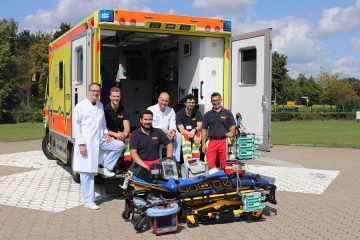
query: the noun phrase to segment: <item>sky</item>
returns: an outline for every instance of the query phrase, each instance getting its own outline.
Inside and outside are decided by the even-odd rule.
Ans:
[[[13,18],[18,22],[20,31],[27,29],[34,31],[54,31],[63,22],[75,24],[95,10],[102,9],[111,9],[134,10],[208,17],[219,17],[232,21],[232,29],[233,35],[269,28],[273,28],[273,51],[277,51],[287,56],[287,67],[291,76],[295,78],[301,73],[316,76],[322,71],[330,73],[338,73],[342,77],[355,77],[360,79],[360,0],[257,0],[102,0],[0,0],[0,18]]]

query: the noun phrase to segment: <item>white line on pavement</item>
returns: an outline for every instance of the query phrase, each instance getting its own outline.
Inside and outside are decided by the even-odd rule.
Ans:
[[[72,178],[66,167],[60,166],[55,161],[49,160],[45,157],[41,151],[26,152],[0,155],[0,165],[32,168],[35,170],[0,177],[0,204],[46,211],[58,212],[82,205],[81,191],[80,185],[73,182]],[[320,170],[303,168],[299,167],[273,166],[269,166],[247,165],[248,171],[254,173],[259,174],[276,185],[278,190],[283,191],[306,193],[322,194],[339,173],[339,171]],[[97,199],[106,197],[104,186],[96,186],[96,195]]]
[[[269,166],[247,165],[249,172],[259,174],[269,181],[277,186],[277,190],[282,191],[318,194],[322,194],[339,173],[339,171],[335,171],[292,167]]]
[[[55,161],[47,159],[41,151],[31,151],[28,152],[0,155],[0,165],[32,168],[35,170],[6,176],[0,177],[0,204],[47,211],[58,212],[82,205],[81,189],[79,184],[73,182],[71,175],[66,171],[66,167],[59,166]],[[96,196],[97,200],[101,198],[105,197],[105,191],[103,186],[96,186]]]

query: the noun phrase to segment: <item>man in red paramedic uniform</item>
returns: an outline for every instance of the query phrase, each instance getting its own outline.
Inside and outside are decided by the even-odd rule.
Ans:
[[[235,131],[236,123],[232,113],[228,110],[222,107],[222,98],[220,94],[215,91],[211,96],[211,101],[213,108],[204,115],[204,119],[202,127],[202,150],[205,155],[206,153],[207,163],[210,169],[216,167],[216,162],[222,162],[226,161],[227,155],[226,142],[227,144],[227,138],[231,138],[235,137]],[[206,145],[206,141],[207,137],[209,140],[208,145]]]
[[[130,153],[133,160],[138,164],[149,170],[152,164],[160,163],[160,157],[159,153],[160,145],[166,146],[166,159],[172,160],[173,156],[173,145],[170,141],[166,134],[160,129],[152,127],[153,113],[149,110],[145,110],[141,115],[140,121],[141,127],[136,130],[131,134],[130,141]]]

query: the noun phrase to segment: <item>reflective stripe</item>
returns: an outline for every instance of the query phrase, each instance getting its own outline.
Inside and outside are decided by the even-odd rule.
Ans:
[[[130,134],[131,136],[130,132],[128,136],[125,140],[124,153],[124,161],[132,161],[132,159],[130,153]]]
[[[197,145],[193,143],[192,142],[188,136],[189,135],[182,135],[182,149],[184,161],[190,158],[200,158],[200,145],[201,144]],[[200,138],[200,143],[201,141],[201,132],[199,131],[194,135]]]
[[[189,141],[189,137],[186,135],[182,135],[182,148],[183,156],[184,160],[186,160],[192,157],[191,148],[191,142]]]
[[[210,139],[209,141],[209,138],[206,142],[206,147],[208,147]],[[204,160],[204,162],[207,162],[207,158],[205,153]]]

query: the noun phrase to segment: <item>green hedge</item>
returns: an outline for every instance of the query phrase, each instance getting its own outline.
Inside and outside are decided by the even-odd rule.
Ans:
[[[271,121],[279,121],[302,120],[355,120],[355,113],[330,112],[321,113],[317,112],[305,113],[307,112],[271,112]],[[22,109],[14,110],[10,112],[2,112],[0,120],[0,123],[12,123],[35,122],[43,122],[43,113],[41,109],[25,108],[27,109]]]
[[[355,113],[330,112],[321,113],[319,112],[313,112],[309,113],[303,112],[294,112],[290,113],[284,112],[273,112],[271,118],[272,121],[280,121],[301,120],[355,120]]]
[[[1,113],[0,123],[15,123],[34,122],[42,122],[43,120],[43,111],[40,109],[24,108],[26,109],[21,109],[13,110],[9,112],[5,112],[5,111]]]

